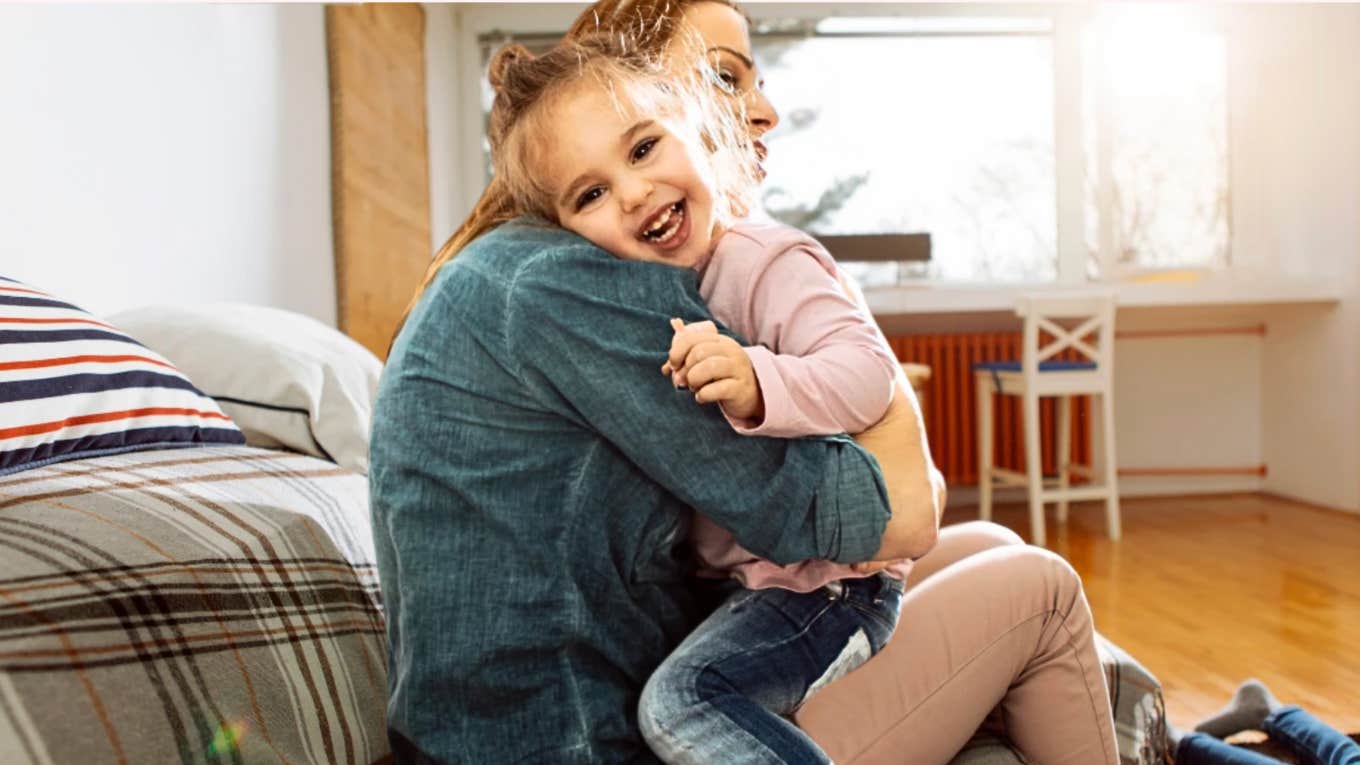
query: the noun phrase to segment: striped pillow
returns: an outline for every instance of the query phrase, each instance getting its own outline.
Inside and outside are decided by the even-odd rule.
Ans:
[[[67,303],[5,277],[0,277],[0,475],[65,460],[129,451],[207,444],[243,444],[242,433],[209,396],[204,395],[173,365],[112,326]]]

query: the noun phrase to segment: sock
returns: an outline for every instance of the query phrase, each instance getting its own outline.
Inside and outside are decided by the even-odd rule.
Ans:
[[[1173,755],[1177,752],[1180,742],[1189,732],[1175,727],[1168,718],[1165,724],[1166,738],[1168,745],[1168,749]]]
[[[1195,730],[1220,738],[1224,738],[1242,730],[1260,730],[1265,719],[1269,714],[1282,706],[1263,683],[1253,678],[1241,683],[1228,705],[1214,715],[1196,725]]]

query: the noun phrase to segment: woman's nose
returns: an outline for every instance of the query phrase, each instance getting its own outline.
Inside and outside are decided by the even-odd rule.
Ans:
[[[749,124],[753,136],[757,138],[775,128],[780,120],[777,112],[758,86],[747,91],[745,98],[745,105]]]

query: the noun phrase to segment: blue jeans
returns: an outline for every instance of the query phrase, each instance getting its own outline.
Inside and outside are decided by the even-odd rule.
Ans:
[[[779,589],[739,590],[697,627],[649,678],[639,705],[639,726],[648,744],[661,759],[672,765],[692,762],[696,765],[750,763],[830,763],[824,752],[786,717],[823,686],[858,667],[884,647],[895,629],[902,600],[903,582],[881,574],[866,578],[840,580],[808,594]]]
[[[1360,765],[1360,746],[1345,736],[1297,706],[1287,706],[1269,715],[1262,728],[1274,739],[1284,742],[1305,765]],[[1279,765],[1279,761],[1248,750],[1232,746],[1206,734],[1190,733],[1182,739],[1176,754],[1176,765]]]

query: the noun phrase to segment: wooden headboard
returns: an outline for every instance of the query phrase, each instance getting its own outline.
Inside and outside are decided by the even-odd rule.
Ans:
[[[419,4],[327,5],[326,26],[331,97],[333,210],[339,328],[384,359],[395,328],[431,260],[430,203],[425,81],[425,15]]]

